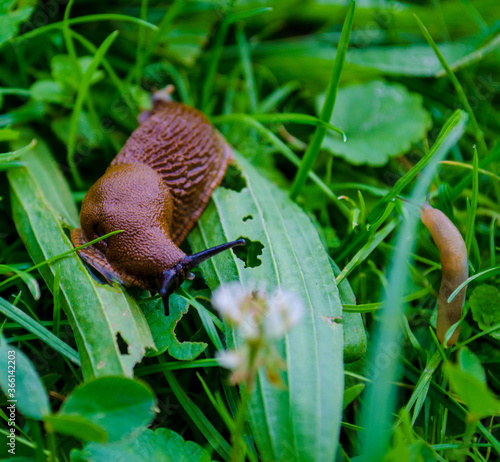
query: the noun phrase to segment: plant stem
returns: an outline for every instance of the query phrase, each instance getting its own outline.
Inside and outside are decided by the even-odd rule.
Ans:
[[[238,406],[231,438],[232,448],[230,462],[240,462],[242,454],[244,428],[250,399],[254,386],[257,372],[256,361],[259,349],[259,345],[253,345],[250,350],[248,379],[245,386],[241,388],[241,400]]]

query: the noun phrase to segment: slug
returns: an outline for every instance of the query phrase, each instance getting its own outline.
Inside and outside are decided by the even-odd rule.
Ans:
[[[140,115],[140,124],[114,159],[104,174],[88,191],[84,198],[80,214],[81,228],[74,229],[71,234],[72,243],[78,247],[116,230],[121,232],[78,251],[83,260],[102,274],[110,284],[115,281],[127,286],[139,287],[160,294],[167,314],[169,297],[185,280],[194,278],[191,270],[202,262],[223,251],[245,243],[244,239],[233,241],[187,256],[179,247],[205,208],[213,191],[220,183],[233,156],[231,148],[200,111],[172,100],[169,95],[172,89],[168,88],[154,94],[152,111]]]
[[[465,242],[458,230],[445,214],[431,206],[427,201],[422,207],[420,214],[422,222],[428,228],[439,251],[442,269],[442,278],[438,300],[438,311],[436,331],[439,342],[444,344],[447,331],[454,324],[461,319],[467,286],[463,287],[449,304],[447,300],[457,287],[468,278],[468,260]],[[460,324],[447,343],[448,347],[454,345],[458,338],[460,330]]]

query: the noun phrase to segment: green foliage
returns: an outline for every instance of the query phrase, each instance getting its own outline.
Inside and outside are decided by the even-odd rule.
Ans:
[[[469,412],[468,419],[471,422],[476,422],[480,419],[488,416],[500,414],[500,402],[488,388],[485,382],[484,372],[478,360],[478,359],[465,349],[459,352],[460,357],[460,361],[458,365],[448,364],[445,369],[452,388],[463,400],[466,404]]]
[[[16,348],[7,344],[2,337],[0,347],[0,364],[1,370],[6,372],[0,375],[0,387],[9,400],[8,405],[14,404],[15,407],[26,416],[34,419],[41,420],[50,412],[48,396],[46,391],[40,379],[31,362],[23,352]]]
[[[409,416],[405,413],[402,418],[403,424],[397,428],[394,437],[394,441],[392,446],[383,459],[386,462],[434,462],[437,460],[437,456],[431,446],[417,437],[413,432],[412,426],[409,421]]]
[[[93,443],[89,444],[81,451],[74,450],[71,454],[71,462],[83,462],[89,460],[93,462],[102,462],[112,460],[116,462],[139,462],[146,461],[169,462],[173,460],[181,462],[211,462],[210,454],[204,449],[198,445],[190,441],[186,442],[180,435],[170,430],[164,428],[160,428],[153,432],[149,428],[136,437],[117,444],[107,445]]]
[[[482,284],[475,288],[472,293],[469,300],[472,313],[474,319],[482,330],[486,330],[495,325],[500,324],[500,292],[497,287],[487,284]],[[500,340],[500,331],[497,330],[490,333],[491,336]]]
[[[117,376],[108,376],[91,380],[76,388],[63,404],[57,414],[49,416],[45,419],[46,424],[51,431],[73,436],[79,439],[87,440],[116,442],[136,435],[144,430],[151,422],[155,413],[154,407],[155,399],[153,392],[147,385],[139,381]]]
[[[500,11],[493,0],[356,1],[312,0],[117,2],[47,2],[0,0],[0,333],[0,369],[6,369],[5,349],[16,352],[19,395],[15,460],[146,460],[230,460],[303,462],[328,460],[389,461],[495,460],[499,457],[500,327],[498,290],[500,221],[499,73]],[[233,147],[237,159],[182,249],[186,254],[242,236],[248,244],[208,261],[170,299],[170,315],[165,318],[161,301],[143,291],[102,285],[86,269],[69,240],[69,230],[77,226],[79,203],[137,125],[137,116],[150,106],[150,92],[174,84],[173,98],[203,110]],[[261,372],[245,423],[241,417],[248,389],[231,386],[215,354],[241,341],[214,313],[210,302],[213,288],[238,278],[245,284],[281,285],[299,293],[308,306],[305,319],[276,346],[287,368],[277,371],[285,385],[276,389]],[[418,207],[429,193],[430,203],[447,214],[467,241],[469,265],[468,293],[458,343],[444,350],[434,336],[435,308],[441,278],[440,253],[418,219]],[[6,391],[5,374],[0,370],[0,386]]]
[[[315,458],[335,453],[336,441],[330,437],[338,431],[338,421],[331,416],[340,415],[342,407],[342,325],[333,321],[341,316],[341,306],[332,268],[314,227],[302,210],[290,201],[285,192],[261,176],[242,156],[238,156],[237,161],[246,185],[241,191],[220,188],[213,193],[213,202],[200,219],[198,229],[190,234],[189,241],[195,252],[223,241],[236,239],[241,236],[263,244],[261,264],[254,267],[245,267],[245,263],[230,252],[221,254],[201,265],[202,273],[211,289],[225,282],[240,280],[246,285],[261,281],[271,288],[278,285],[298,293],[307,304],[307,316],[288,335],[285,341],[278,345],[278,351],[287,364],[286,373],[283,378],[286,388],[281,390],[270,384],[263,370],[259,375],[257,393],[253,396],[250,409],[250,423],[258,447],[266,460],[283,459],[287,454],[298,459],[308,456]],[[229,336],[231,345],[241,343],[233,331]],[[319,415],[314,409],[324,409]],[[360,331],[359,338],[363,338],[364,332]],[[273,416],[280,416],[279,420],[273,420]]]
[[[203,342],[179,342],[174,331],[177,325],[181,320],[183,315],[186,314],[189,308],[189,303],[179,296],[174,294],[170,297],[169,316],[164,316],[164,308],[161,300],[156,300],[141,304],[141,306],[149,326],[156,347],[156,351],[151,351],[150,356],[155,356],[163,353],[167,351],[173,357],[179,360],[185,361],[189,361],[193,360],[197,357],[205,350],[208,345]]]
[[[339,92],[337,105],[331,120],[332,124],[338,126],[346,133],[347,139],[345,143],[330,134],[326,138],[323,147],[334,155],[341,156],[354,165],[368,164],[374,166],[385,165],[390,157],[396,156],[408,151],[413,143],[421,141],[430,125],[430,114],[422,107],[422,96],[413,93],[409,93],[405,87],[399,84],[391,84],[377,80],[364,84],[356,84],[345,87]],[[324,94],[318,98],[318,108],[323,104]]]
[[[29,6],[27,7],[15,9],[13,7],[17,4],[16,0],[2,0],[0,3],[0,45],[6,42],[15,36],[18,32],[20,24],[27,20],[33,12],[33,8]]]
[[[104,286],[95,281],[76,254],[71,254],[39,269],[51,289],[56,269],[60,267],[60,283],[63,306],[77,335],[78,348],[85,377],[115,374],[132,375],[132,368],[144,356],[146,349],[155,347],[143,315],[136,302],[126,295],[122,288]],[[34,262],[40,263],[74,249],[65,232],[68,227],[74,227],[77,223],[76,209],[67,185],[46,147],[40,141],[35,148],[24,154],[23,158],[26,163],[26,168],[9,170],[8,176],[12,192],[13,209],[16,225]],[[118,332],[129,346],[125,354],[120,353],[117,337]],[[90,321],[93,328],[84,328]]]

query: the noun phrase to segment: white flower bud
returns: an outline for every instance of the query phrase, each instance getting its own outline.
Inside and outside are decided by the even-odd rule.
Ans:
[[[234,350],[227,350],[225,351],[218,351],[215,355],[218,362],[220,366],[234,371],[244,367],[246,359],[244,354],[242,352]]]
[[[264,331],[267,338],[274,339],[282,338],[290,328],[297,324],[303,316],[305,311],[303,303],[299,296],[292,292],[281,289],[277,289],[272,295],[268,303],[268,310],[264,319]]]
[[[242,309],[246,303],[246,301],[249,297],[249,292],[245,290],[239,282],[232,282],[219,287],[214,291],[212,298],[212,302],[215,308],[218,310],[222,317],[235,324],[240,324],[243,319],[243,311]]]

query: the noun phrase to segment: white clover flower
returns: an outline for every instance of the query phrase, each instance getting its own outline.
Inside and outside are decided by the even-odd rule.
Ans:
[[[268,302],[268,309],[264,319],[263,325],[265,336],[270,339],[275,339],[282,338],[290,328],[297,324],[304,314],[305,310],[304,305],[300,297],[293,292],[281,289],[277,289],[271,296]]]
[[[226,350],[224,351],[218,351],[215,355],[218,362],[220,366],[234,371],[245,366],[246,359],[245,355],[241,352],[236,350]]]
[[[249,292],[245,290],[239,282],[232,282],[217,288],[212,296],[212,302],[215,308],[218,310],[222,317],[235,324],[241,323],[243,319],[243,312],[242,308],[245,306],[250,294]]]
[[[214,293],[212,299],[212,303],[226,321],[236,326],[241,337],[248,340],[253,341],[258,340],[262,335],[262,330],[261,325],[264,311],[265,313],[267,295],[261,287],[257,289],[252,285],[245,289],[239,282],[233,282],[218,288]]]
[[[261,328],[258,323],[254,311],[245,313],[241,322],[238,326],[238,332],[242,338],[253,341],[257,340],[261,335]]]
[[[265,367],[269,381],[277,386],[284,386],[280,373],[286,366],[273,345],[274,340],[284,337],[290,328],[299,322],[305,311],[304,304],[298,295],[290,291],[277,289],[270,295],[265,291],[262,285],[257,288],[253,285],[245,289],[237,281],[220,287],[214,292],[212,299],[213,304],[225,321],[236,327],[239,338],[244,341],[236,350],[220,352],[216,354],[219,365],[231,370],[230,380],[233,384],[245,382],[249,384],[253,383],[257,369],[261,367]]]

